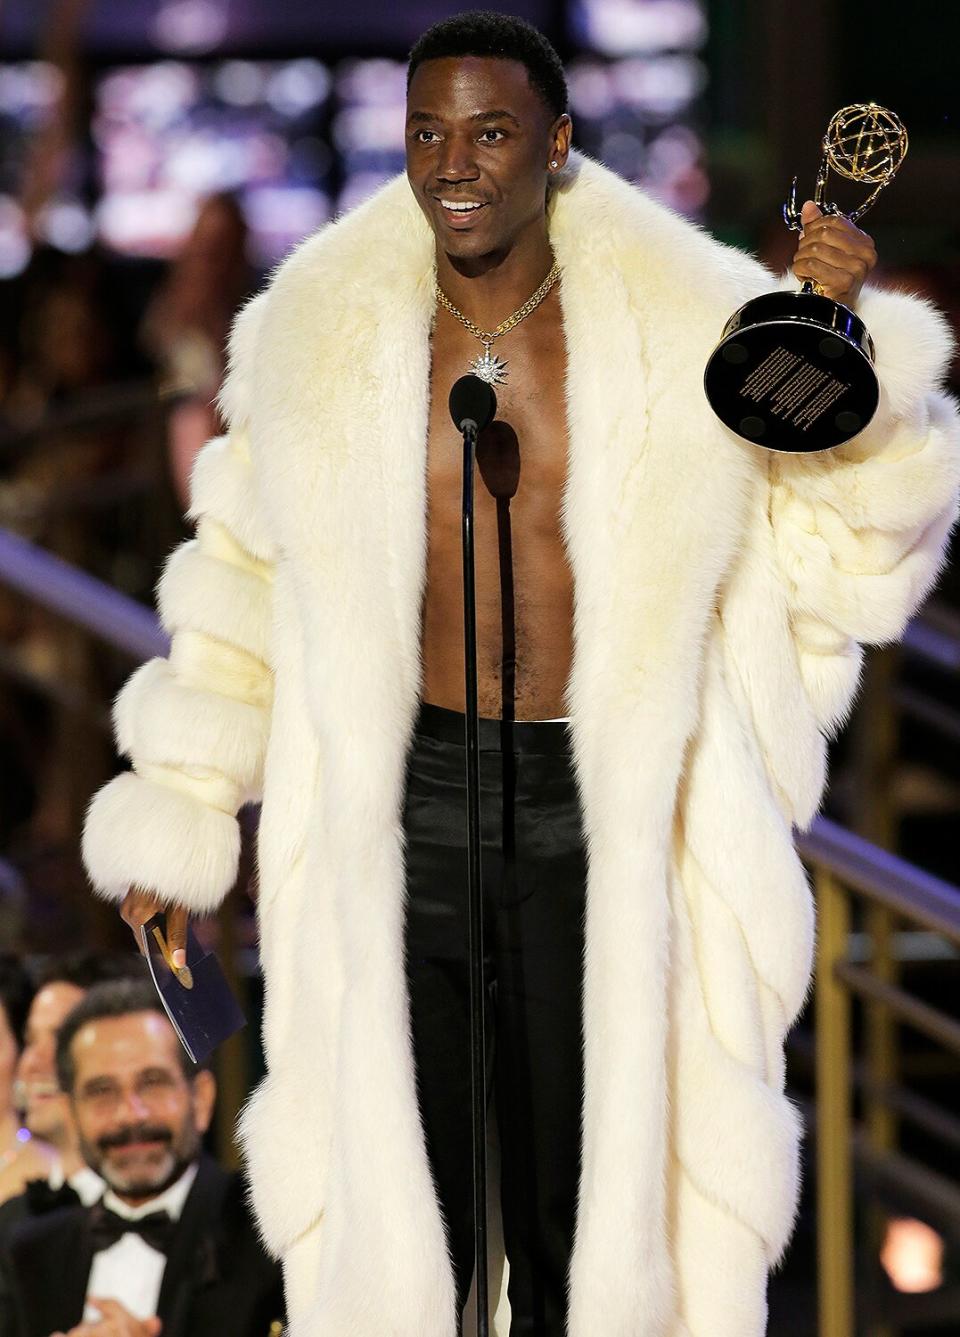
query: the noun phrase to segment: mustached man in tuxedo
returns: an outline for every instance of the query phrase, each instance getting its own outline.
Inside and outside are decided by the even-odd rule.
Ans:
[[[265,1337],[281,1328],[282,1292],[279,1268],[265,1255],[249,1215],[240,1177],[225,1172],[200,1150],[213,1110],[217,1085],[210,1071],[195,1068],[183,1051],[151,987],[145,982],[121,980],[94,986],[66,1019],[57,1037],[57,1072],[62,1089],[69,1098],[84,1159],[108,1187],[98,1202],[54,1211],[15,1226],[6,1240],[7,1305],[0,1312],[0,1334],[18,1337],[198,1337],[230,1332],[231,1337]]]

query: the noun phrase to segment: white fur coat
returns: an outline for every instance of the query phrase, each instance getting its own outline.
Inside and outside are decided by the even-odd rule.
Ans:
[[[867,290],[859,308],[876,341],[883,396],[874,424],[851,445],[823,457],[774,457],[719,426],[701,392],[702,369],[730,312],[773,282],[754,261],[717,243],[598,166],[581,159],[554,192],[550,219],[568,344],[569,472],[563,519],[576,590],[575,655],[568,696],[589,844],[585,1007],[586,1061],[582,1180],[570,1295],[569,1337],[761,1337],[767,1275],[790,1236],[797,1193],[799,1120],[783,1090],[783,1040],[808,990],[815,917],[790,828],[810,822],[823,791],[825,739],[850,709],[864,643],[894,639],[935,578],[955,513],[960,459],[953,404],[937,390],[951,343],[942,319],[908,296]],[[214,909],[236,877],[239,805],[263,797],[259,844],[267,1076],[247,1104],[241,1126],[263,1236],[285,1263],[294,1337],[454,1337],[454,1287],[417,1113],[404,986],[402,781],[419,688],[419,619],[425,560],[425,462],[434,242],[403,178],[348,217],[304,243],[237,320],[223,401],[232,429],[200,453],[192,485],[197,537],[171,556],[158,596],[173,651],[135,672],[116,703],[117,743],[135,765],[94,798],[84,834],[87,866],[99,894],[116,900],[135,882],[201,913]]]

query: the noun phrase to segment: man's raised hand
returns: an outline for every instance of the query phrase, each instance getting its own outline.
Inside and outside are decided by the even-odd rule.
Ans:
[[[847,218],[839,215],[823,215],[815,203],[809,200],[804,203],[801,215],[803,233],[793,263],[793,273],[798,280],[809,280],[819,284],[824,295],[849,306],[854,305],[865,281],[877,262],[877,255],[872,239]]]

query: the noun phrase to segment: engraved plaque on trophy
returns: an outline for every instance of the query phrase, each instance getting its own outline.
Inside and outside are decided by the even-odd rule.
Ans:
[[[820,451],[843,444],[863,430],[873,417],[879,398],[873,343],[864,323],[851,308],[824,295],[819,285],[807,280],[797,292],[770,292],[747,302],[729,318],[705,371],[704,388],[712,409],[731,430],[747,440],[773,450],[796,453]],[[866,212],[900,167],[909,146],[906,131],[896,114],[872,103],[845,106],[829,121],[813,199],[824,214],[841,215],[840,207],[825,198],[829,172],[874,187],[865,200],[846,217],[855,222]],[[783,213],[788,228],[802,231],[795,178]]]

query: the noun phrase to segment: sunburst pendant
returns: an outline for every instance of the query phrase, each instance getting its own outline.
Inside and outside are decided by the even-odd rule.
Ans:
[[[484,352],[470,363],[470,371],[480,379],[492,385],[497,385],[505,383],[507,376],[507,362],[492,353],[492,346],[484,343]]]

